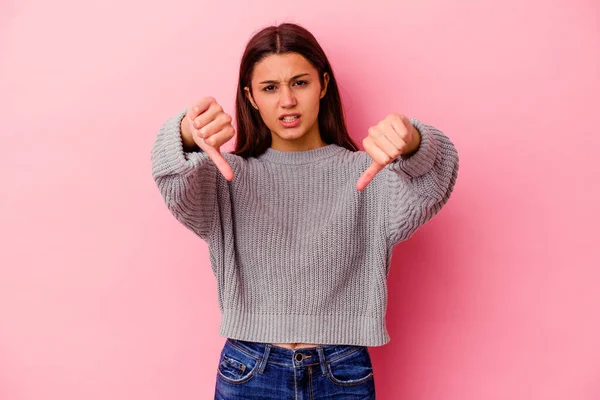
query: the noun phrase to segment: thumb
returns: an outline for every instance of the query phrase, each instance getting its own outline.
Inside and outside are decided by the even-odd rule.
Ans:
[[[234,174],[232,168],[223,156],[218,148],[213,147],[209,145],[206,145],[204,150],[213,162],[222,175],[229,181],[233,180]]]
[[[386,166],[373,161],[369,167],[363,173],[359,178],[356,185],[356,190],[362,191],[372,180],[378,172],[382,170]]]

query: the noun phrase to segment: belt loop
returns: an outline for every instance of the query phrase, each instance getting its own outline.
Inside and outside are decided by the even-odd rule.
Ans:
[[[319,355],[320,363],[322,374],[324,376],[327,374],[326,363],[325,355],[324,354],[323,348],[322,346],[318,346],[317,349],[317,351]]]
[[[262,374],[264,370],[270,353],[271,347],[272,345],[269,343],[265,343],[265,350],[262,358],[258,367],[258,373],[260,373]]]

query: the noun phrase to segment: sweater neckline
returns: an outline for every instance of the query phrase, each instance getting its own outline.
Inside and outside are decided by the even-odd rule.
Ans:
[[[257,158],[281,164],[296,164],[294,165],[311,163],[330,157],[340,152],[344,148],[335,144],[329,144],[324,146],[313,149],[301,151],[286,151],[276,150],[270,147],[262,154]]]

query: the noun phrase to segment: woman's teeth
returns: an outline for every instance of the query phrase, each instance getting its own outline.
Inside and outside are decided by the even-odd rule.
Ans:
[[[283,121],[288,122],[292,122],[294,121],[299,117],[295,116],[287,116],[283,118]]]

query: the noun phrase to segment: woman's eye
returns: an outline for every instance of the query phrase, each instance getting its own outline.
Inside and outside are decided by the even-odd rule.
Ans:
[[[270,85],[265,87],[264,86],[263,91],[268,91],[266,92],[274,90],[275,86],[274,85]]]
[[[296,85],[300,86],[304,86],[304,85],[308,84],[308,82],[303,80],[298,80],[300,81],[296,81]]]

